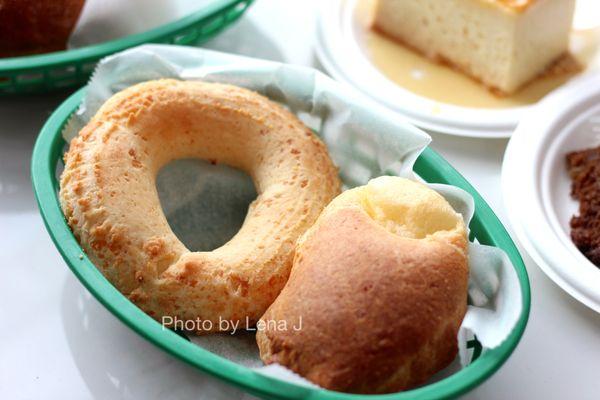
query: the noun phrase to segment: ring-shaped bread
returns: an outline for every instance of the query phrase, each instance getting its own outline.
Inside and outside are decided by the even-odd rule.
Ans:
[[[296,116],[279,105],[254,92],[230,85],[191,81],[159,80],[135,85],[116,94],[105,103],[89,123],[70,144],[60,185],[61,206],[71,228],[86,253],[112,284],[152,317],[167,323],[174,320],[204,322],[196,325],[198,333],[232,329],[219,321],[238,323],[237,328],[254,325],[288,281],[296,240],[315,221],[321,211],[340,191],[339,177],[325,146]],[[162,210],[155,185],[156,173],[170,161],[182,158],[199,158],[229,165],[247,172],[252,178],[258,193],[239,232],[223,246],[208,252],[190,252],[178,239],[172,231]]]

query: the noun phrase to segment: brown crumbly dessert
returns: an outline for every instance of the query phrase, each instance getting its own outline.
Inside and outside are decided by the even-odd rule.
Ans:
[[[571,196],[579,201],[579,215],[573,216],[570,222],[571,230],[571,239],[578,248],[591,262],[600,268],[600,146],[594,148],[572,152],[567,155],[567,168],[572,181]]]

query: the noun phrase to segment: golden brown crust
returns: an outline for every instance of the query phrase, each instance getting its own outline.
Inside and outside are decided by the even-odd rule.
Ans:
[[[323,143],[292,114],[282,107],[251,91],[229,85],[168,80],[145,82],[129,88],[110,98],[73,141],[66,156],[60,191],[61,205],[70,226],[91,260],[116,287],[150,315],[160,320],[163,315],[186,321],[210,320],[212,329],[203,326],[202,331],[218,331],[220,319],[241,323],[238,328],[255,323],[278,294],[287,280],[291,266],[295,241],[314,221],[322,209],[340,190],[339,178]],[[254,180],[259,196],[251,205],[246,219],[239,233],[223,246],[211,252],[189,252],[172,232],[162,211],[155,188],[155,176],[160,168],[173,159],[196,157],[230,165],[247,171]]]
[[[68,39],[79,17],[82,8],[85,0],[0,0],[0,57],[9,57],[64,50]]]
[[[378,223],[360,207],[337,206],[330,209],[330,204],[297,248],[292,273],[283,291],[261,319],[257,340],[264,363],[282,364],[322,387],[333,390],[356,393],[384,393],[407,389],[425,382],[431,375],[447,366],[455,358],[457,351],[457,333],[466,310],[467,300],[468,266],[466,259],[466,233],[460,223],[452,235],[416,239],[394,234]]]
[[[497,4],[510,10],[517,12],[523,12],[527,10],[531,6],[539,0],[481,0],[481,1],[490,3]]]

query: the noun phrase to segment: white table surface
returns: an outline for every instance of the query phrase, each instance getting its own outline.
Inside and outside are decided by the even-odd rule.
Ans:
[[[71,273],[50,240],[36,206],[30,183],[30,156],[35,139],[44,121],[68,93],[21,98],[0,98],[0,336],[0,399],[199,399],[224,399],[243,398],[244,394],[172,358],[131,331],[103,308],[83,287]],[[542,273],[529,257],[523,253],[531,281],[532,303],[530,319],[522,341],[510,359],[493,377],[463,398],[469,399],[600,399],[600,316],[568,296]],[[303,7],[279,0],[257,0],[242,20],[207,46],[214,49],[292,63],[320,67],[312,50],[316,0],[303,1]],[[483,140],[434,135],[433,146],[468,179],[489,203],[503,221],[507,223],[501,197],[500,171],[507,140]]]

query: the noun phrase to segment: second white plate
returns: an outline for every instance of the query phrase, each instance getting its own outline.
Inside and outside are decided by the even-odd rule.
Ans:
[[[566,168],[566,153],[600,145],[600,75],[579,79],[553,93],[533,108],[519,125],[510,141],[505,154],[502,173],[502,188],[505,205],[511,225],[525,249],[547,275],[569,294],[595,311],[600,312],[600,269],[590,262],[571,241],[569,223],[572,215],[578,213],[578,203],[570,197],[571,181]]]

